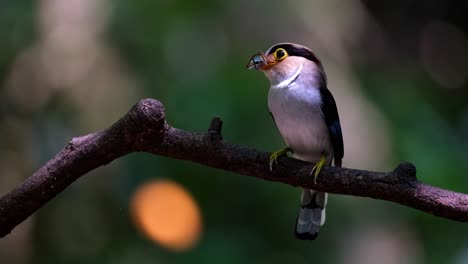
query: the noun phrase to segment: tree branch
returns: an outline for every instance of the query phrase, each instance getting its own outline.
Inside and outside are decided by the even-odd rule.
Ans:
[[[252,176],[266,180],[285,183],[294,186],[299,186],[333,193],[375,198],[405,205],[438,216],[458,221],[468,222],[468,195],[433,187],[420,182],[416,178],[416,169],[412,164],[402,163],[392,172],[376,172],[344,168],[325,167],[319,176],[315,185],[310,173],[313,164],[286,157],[279,158],[279,164],[270,172],[268,163],[269,153],[223,141],[221,133],[222,123],[219,118],[213,118],[207,134],[198,134],[174,128],[166,123],[164,106],[158,101],[153,99],[145,99],[136,104],[128,113],[108,129],[72,139],[64,149],[23,183],[0,198],[0,237],[6,236],[13,228],[19,224],[81,176],[94,169],[131,152],[146,152],[194,162],[244,175]]]

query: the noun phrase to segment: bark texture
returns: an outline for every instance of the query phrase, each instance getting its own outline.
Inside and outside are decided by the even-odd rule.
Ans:
[[[183,160],[188,160],[208,166],[266,180],[333,193],[375,198],[394,202],[438,216],[457,221],[468,222],[468,195],[438,188],[425,184],[417,180],[415,167],[409,163],[402,163],[391,172],[377,172],[345,168],[325,167],[317,178],[316,185],[309,174],[313,164],[286,157],[280,157],[272,172],[268,164],[270,153],[227,142],[222,139],[222,122],[218,117],[212,120],[207,133],[199,134],[174,128],[166,123],[164,106],[156,99],[144,99],[139,102],[124,116],[108,129],[72,139],[64,149],[20,185],[0,198],[0,237],[6,236],[19,224],[81,176],[94,169],[132,152],[146,152]]]

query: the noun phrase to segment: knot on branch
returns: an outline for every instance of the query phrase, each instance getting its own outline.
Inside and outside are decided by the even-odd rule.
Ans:
[[[166,126],[165,115],[165,109],[162,103],[155,99],[143,99],[136,104],[129,112],[128,114],[134,123],[138,124],[137,125],[146,129],[158,130],[162,129]]]
[[[222,139],[222,120],[218,117],[214,117],[211,121],[208,131],[209,139],[211,141],[221,141]]]
[[[394,169],[394,173],[400,178],[403,178],[410,181],[416,180],[416,168],[413,164],[405,162],[400,164]]]
[[[165,119],[165,109],[163,105],[160,101],[153,99],[143,99],[133,106],[126,115],[119,120],[108,132],[108,134],[113,134],[113,132],[123,138],[124,143],[133,146],[130,148],[140,150],[146,147],[152,143],[157,143],[161,141],[169,127]]]

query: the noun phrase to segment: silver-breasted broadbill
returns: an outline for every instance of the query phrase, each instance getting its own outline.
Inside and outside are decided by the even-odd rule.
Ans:
[[[247,66],[250,69],[255,69],[264,73],[269,80],[271,85],[268,96],[268,107],[276,125],[287,147],[273,153],[270,157],[270,169],[272,169],[278,157],[290,151],[294,158],[317,163],[311,170],[311,177],[316,178],[324,165],[330,166],[334,160],[334,165],[340,167],[344,153],[342,133],[337,107],[334,99],[327,87],[327,79],[322,65],[320,61],[308,47],[291,43],[280,43],[272,46],[266,52],[253,55]],[[316,239],[320,228],[325,223],[325,207],[327,203],[327,193],[317,191],[310,189],[303,189],[300,208],[295,227],[295,234],[300,239]]]

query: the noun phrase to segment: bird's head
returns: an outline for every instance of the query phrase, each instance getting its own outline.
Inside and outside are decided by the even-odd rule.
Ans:
[[[311,50],[304,46],[292,43],[280,43],[272,46],[264,53],[260,52],[253,55],[247,65],[247,69],[255,69],[263,72],[270,81],[272,85],[275,85],[295,78],[304,73],[309,74],[315,78],[319,73],[323,75],[323,69],[321,63],[313,53]]]

